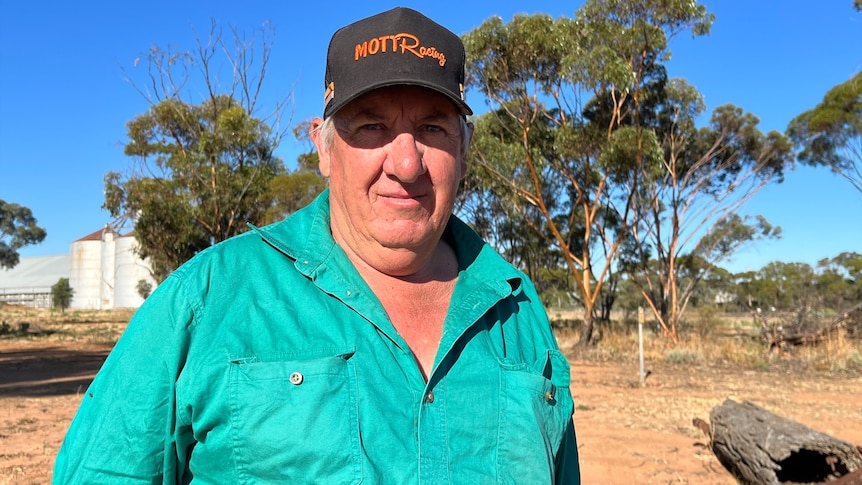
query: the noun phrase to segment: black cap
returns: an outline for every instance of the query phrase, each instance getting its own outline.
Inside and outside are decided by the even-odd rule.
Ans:
[[[415,85],[435,90],[449,97],[458,108],[462,115],[471,115],[472,111],[465,101],[464,90],[464,78],[465,50],[461,39],[453,33],[415,10],[399,7],[358,21],[340,29],[333,36],[329,45],[325,78],[324,118],[329,117],[349,102],[361,95],[378,88],[395,85]]]

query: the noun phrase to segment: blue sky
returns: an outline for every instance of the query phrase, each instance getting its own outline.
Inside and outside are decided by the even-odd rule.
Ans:
[[[342,2],[232,1],[69,2],[32,0],[0,2],[0,152],[0,199],[28,206],[49,235],[42,244],[23,248],[21,256],[68,254],[70,242],[104,226],[111,218],[101,209],[104,173],[125,170],[133,160],[124,156],[125,122],[146,111],[148,103],[125,81],[122,66],[141,80],[143,64],[135,71],[134,59],[145,54],[150,45],[175,46],[181,50],[194,48],[194,31],[206,35],[211,19],[249,33],[268,20],[276,29],[273,57],[264,92],[270,101],[294,91],[293,121],[316,117],[322,109],[324,58],[330,35],[340,26],[397,5],[414,7],[461,35],[495,14],[508,21],[516,12],[572,16],[581,2],[533,1]],[[710,36],[694,39],[685,34],[673,42],[669,75],[685,78],[703,93],[709,110],[730,102],[760,117],[762,131],[783,130],[794,116],[816,105],[827,90],[862,69],[862,15],[852,9],[852,0],[832,0],[815,4],[799,0],[727,1],[703,2],[717,17]],[[733,271],[759,268],[771,261],[815,263],[845,251],[862,252],[862,194],[844,180],[826,171],[800,167],[787,175],[785,183],[765,188],[742,211],[749,214],[760,214],[783,229],[783,238],[748,247],[723,266]],[[300,147],[288,138],[277,153],[286,160],[293,160]],[[487,109],[468,93],[468,100],[479,114]]]

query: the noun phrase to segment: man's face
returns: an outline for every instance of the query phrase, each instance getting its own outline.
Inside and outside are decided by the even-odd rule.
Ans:
[[[333,116],[335,133],[328,147],[316,129],[313,138],[319,152],[321,173],[330,179],[331,221],[334,238],[348,251],[367,261],[386,254],[395,266],[399,257],[392,258],[392,250],[409,260],[411,255],[420,258],[428,258],[436,246],[452,211],[459,183],[466,171],[465,155],[462,150],[462,138],[471,134],[463,133],[460,116],[455,107],[445,96],[424,88],[408,86],[393,86],[372,91],[351,102]],[[317,126],[323,121],[318,119],[313,126]]]

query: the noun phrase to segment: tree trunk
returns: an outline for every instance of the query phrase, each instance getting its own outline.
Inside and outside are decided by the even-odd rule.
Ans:
[[[825,483],[862,484],[862,448],[816,431],[794,421],[776,415],[749,402],[740,404],[727,399],[723,404],[714,408],[710,414],[711,426],[710,436],[712,450],[725,468],[743,485],[816,484]],[[696,425],[706,428],[703,422],[695,419]]]
[[[592,317],[591,312],[585,311],[580,333],[580,337],[577,346],[583,348],[587,348],[591,346],[593,342],[593,337],[594,323]]]

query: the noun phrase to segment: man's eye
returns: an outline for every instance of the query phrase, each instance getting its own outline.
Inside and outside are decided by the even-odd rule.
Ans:
[[[383,129],[382,125],[378,123],[373,123],[375,124],[366,124],[362,126],[362,129],[365,130],[377,131]]]
[[[423,128],[424,131],[429,132],[439,132],[443,131],[443,127],[436,125],[425,125]]]

